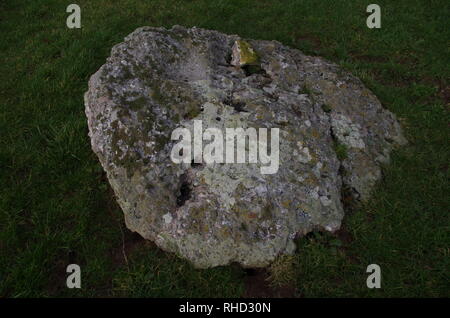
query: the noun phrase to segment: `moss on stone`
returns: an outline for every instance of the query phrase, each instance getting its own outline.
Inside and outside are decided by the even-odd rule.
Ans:
[[[250,64],[256,63],[259,61],[259,57],[250,45],[249,43],[243,40],[238,40],[237,42],[240,47],[241,53],[241,63]]]
[[[321,106],[323,111],[327,113],[330,113],[332,111],[332,107],[327,104],[322,104],[322,106]]]
[[[234,45],[233,52],[234,57],[233,58],[232,64],[238,66],[250,65],[254,65],[258,64],[259,60],[259,57],[248,42],[243,40],[237,40]]]
[[[348,157],[346,145],[341,143],[337,141],[335,141],[333,147],[334,150],[338,159],[342,161]]]

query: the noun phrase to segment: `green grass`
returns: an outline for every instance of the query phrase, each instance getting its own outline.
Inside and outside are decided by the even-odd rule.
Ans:
[[[359,76],[389,110],[400,118],[410,143],[393,155],[392,164],[384,170],[384,179],[375,190],[373,199],[363,207],[355,209],[346,216],[344,224],[346,235],[315,234],[299,240],[294,271],[288,266],[299,296],[427,297],[449,296],[450,242],[449,231],[449,108],[449,26],[450,9],[448,1],[377,1],[382,10],[382,28],[370,30],[365,25],[367,5],[373,1],[335,0],[310,1],[174,0],[143,1],[77,0],[82,9],[82,30],[70,30],[65,27],[67,1],[52,0],[40,1],[11,0],[0,2],[0,103],[0,296],[15,297],[48,296],[83,296],[220,297],[241,296],[244,292],[244,271],[235,266],[202,270],[193,269],[187,262],[160,251],[151,244],[140,244],[126,250],[127,260],[122,254],[123,243],[130,235],[125,228],[120,210],[115,203],[98,161],[90,149],[83,100],[88,78],[105,62],[111,47],[136,28],[145,25],[170,27],[175,24],[201,27],[258,39],[276,40],[309,54],[324,56]],[[78,263],[82,269],[82,290],[65,289],[65,267],[70,263]],[[382,271],[382,289],[371,290],[366,287],[366,266],[372,263],[380,264]]]
[[[334,150],[338,159],[341,160],[342,160],[346,159],[348,155],[347,153],[347,149],[346,145],[338,142],[339,141],[334,141]]]

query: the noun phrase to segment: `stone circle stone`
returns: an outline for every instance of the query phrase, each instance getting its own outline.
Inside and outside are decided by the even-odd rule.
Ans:
[[[375,184],[381,177],[381,165],[388,163],[392,148],[406,142],[395,116],[381,105],[378,99],[357,78],[335,64],[318,57],[307,56],[298,50],[287,47],[276,41],[253,40],[204,29],[175,26],[170,29],[147,27],[138,28],[113,48],[107,62],[89,79],[89,88],[85,95],[85,108],[92,148],[98,157],[124,214],[127,227],[167,251],[175,253],[201,269],[236,262],[245,267],[264,267],[280,255],[294,253],[294,239],[315,230],[334,231],[339,230],[344,214],[343,195],[349,195],[356,201],[367,201]],[[174,163],[170,153],[178,141],[171,138],[172,132],[180,126],[192,131],[195,122],[201,120],[203,128],[256,128],[279,129],[279,167],[275,174],[261,174],[262,163],[195,163]]]

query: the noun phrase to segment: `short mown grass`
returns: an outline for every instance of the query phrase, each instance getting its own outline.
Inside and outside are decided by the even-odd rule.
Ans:
[[[271,277],[284,277],[280,272],[286,267],[299,297],[420,297],[449,296],[450,241],[449,228],[449,66],[450,10],[448,1],[377,1],[382,10],[382,29],[366,28],[366,6],[374,1],[334,0],[311,1],[177,0],[140,1],[136,0],[76,0],[82,10],[82,29],[67,29],[66,24],[66,6],[75,1],[45,0],[5,0],[0,3],[0,167],[0,297],[89,296],[206,297],[238,297],[244,294],[244,272],[237,265],[198,271],[181,259],[162,252],[151,244],[140,242],[132,248],[125,248],[129,235],[98,161],[90,149],[83,101],[88,79],[105,61],[112,46],[136,28],[145,25],[170,27],[175,24],[208,28],[256,39],[276,40],[309,54],[323,56],[357,75],[402,122],[409,144],[395,153],[390,166],[384,169],[384,177],[374,192],[373,199],[365,205],[354,209],[346,216],[342,232],[335,235],[318,233],[298,240],[298,250],[293,259],[274,268]],[[75,262],[82,267],[82,289],[70,290],[65,287],[65,267]],[[366,266],[374,262],[382,268],[382,288],[374,290],[366,288]]]

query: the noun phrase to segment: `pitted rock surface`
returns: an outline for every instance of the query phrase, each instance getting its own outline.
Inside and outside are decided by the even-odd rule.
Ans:
[[[246,267],[268,266],[278,255],[294,252],[294,239],[316,229],[331,231],[339,230],[344,214],[342,196],[344,192],[357,200],[366,200],[380,175],[380,165],[389,162],[389,152],[397,145],[405,143],[400,127],[393,114],[383,108],[377,98],[356,78],[336,65],[319,57],[307,56],[276,41],[251,40],[204,29],[175,26],[171,29],[142,27],[127,36],[124,42],[114,46],[106,63],[91,77],[85,103],[92,148],[100,160],[124,214],[127,227],[166,250],[189,260],[197,267],[205,268],[237,262]],[[170,159],[172,148],[178,141],[170,139],[174,128],[184,127],[192,130],[194,120],[202,120],[203,128],[214,127],[224,130],[231,127],[279,128],[279,170],[274,174],[261,174],[261,163],[176,164]]]

